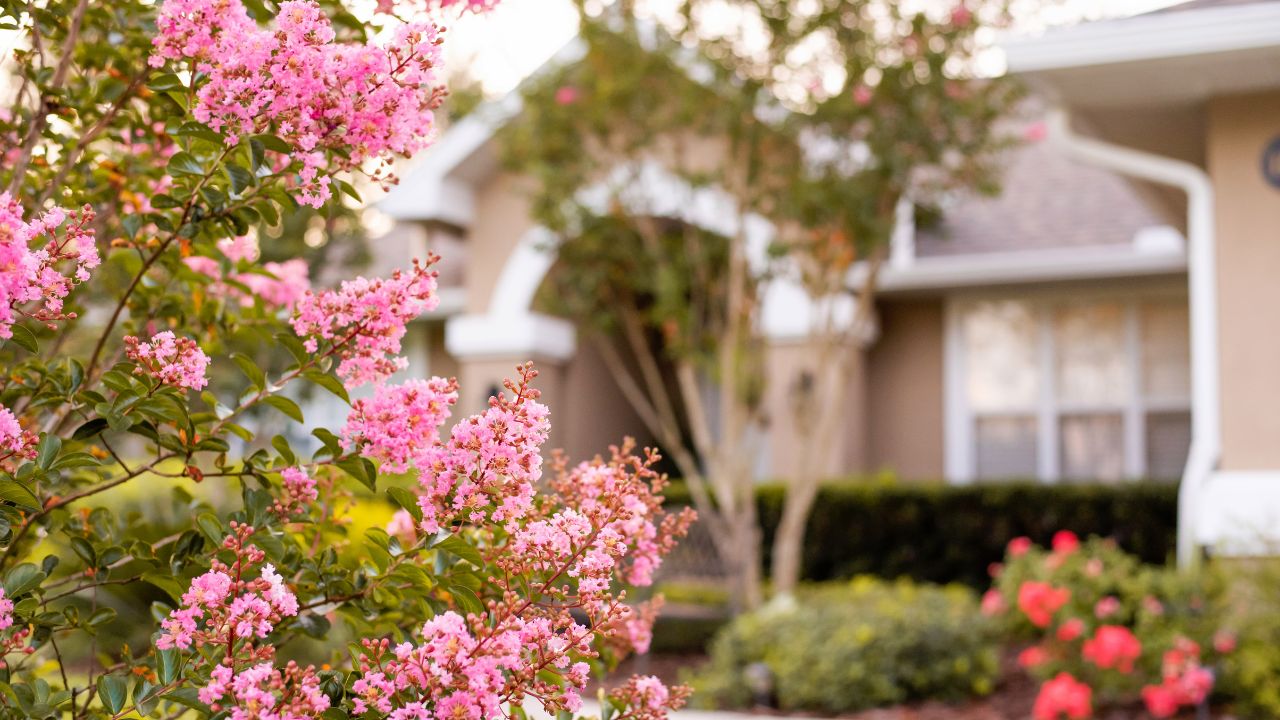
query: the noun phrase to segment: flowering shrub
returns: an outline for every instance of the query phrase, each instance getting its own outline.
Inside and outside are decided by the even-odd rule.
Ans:
[[[1143,565],[1105,540],[1092,539],[1082,544],[1074,534],[1063,531],[1054,536],[1051,549],[1041,549],[1022,537],[1010,541],[1004,563],[991,568],[996,583],[982,598],[982,612],[999,620],[1011,637],[1034,642],[1018,654],[1018,664],[1044,681],[1032,713],[1036,720],[1090,717],[1096,705],[1142,701],[1150,714],[1161,719],[1205,702],[1215,683],[1211,667],[1233,648],[1229,636],[1216,627],[1221,590],[1212,575],[1182,575],[1173,570]]]
[[[697,700],[732,707],[750,707],[760,667],[768,668],[768,695],[782,710],[838,713],[923,699],[959,700],[990,693],[994,689],[998,670],[997,653],[989,622],[980,613],[973,592],[958,586],[917,585],[908,581],[888,582],[862,577],[851,582],[805,589],[792,607],[769,607],[737,618],[713,641],[709,666],[696,678]]]
[[[339,212],[343,195],[358,200],[349,173],[388,183],[391,163],[429,144],[439,98],[440,17],[491,6],[476,1],[380,2],[374,24],[362,23],[336,0],[172,0],[110,3],[52,0],[37,5],[0,3],[0,25],[27,34],[14,58],[18,91],[12,112],[0,113],[8,191],[0,195],[0,344],[6,370],[0,394],[0,718],[216,717],[236,720],[368,717],[457,720],[520,716],[527,701],[553,713],[578,713],[589,678],[648,646],[659,600],[631,605],[630,588],[647,585],[694,515],[663,511],[658,456],[623,444],[606,457],[575,465],[558,456],[544,468],[543,453],[550,425],[528,365],[476,417],[451,418],[458,388],[452,379],[416,379],[394,384],[406,324],[437,303],[432,257],[385,278],[352,278],[331,289],[311,288],[307,265],[297,258],[263,262],[254,227],[279,225],[302,204]],[[688,691],[642,676],[615,686],[598,713],[606,720],[656,720],[683,703]],[[352,406],[341,429],[315,428],[306,439],[297,393],[308,382]],[[398,508],[385,531],[346,511],[357,497]],[[122,510],[123,492],[169,497],[175,516]],[[258,437],[273,424],[297,424],[282,435]],[[235,349],[279,348],[289,359]],[[371,394],[352,403],[350,391],[371,383]],[[398,19],[427,9],[414,23]]]

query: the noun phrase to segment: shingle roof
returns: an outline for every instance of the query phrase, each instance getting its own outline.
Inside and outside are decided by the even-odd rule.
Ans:
[[[933,256],[1131,243],[1139,229],[1169,224],[1142,199],[1134,186],[1115,174],[1068,159],[1049,142],[1035,142],[1011,151],[1000,196],[994,197],[963,196],[943,209],[943,219],[935,225],[918,229],[915,252],[920,256]]]

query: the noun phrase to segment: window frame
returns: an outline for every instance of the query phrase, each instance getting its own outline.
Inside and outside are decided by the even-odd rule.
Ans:
[[[979,417],[1034,416],[1036,420],[1036,480],[1047,485],[1062,481],[1061,421],[1065,416],[1084,414],[1119,414],[1123,423],[1123,480],[1147,477],[1147,415],[1162,412],[1193,412],[1190,384],[1183,398],[1144,398],[1142,308],[1144,303],[1176,301],[1190,308],[1185,288],[1155,286],[1137,291],[1130,289],[1049,290],[1033,289],[960,293],[946,297],[944,308],[944,458],[947,480],[955,485],[989,481],[978,477],[976,425]],[[981,302],[1024,302],[1035,318],[1038,395],[1034,409],[978,412],[970,407],[968,395],[968,360],[962,319],[966,309]],[[1111,302],[1120,304],[1123,309],[1125,361],[1127,392],[1120,403],[1106,405],[1059,402],[1057,395],[1055,309],[1071,303]],[[1188,352],[1191,332],[1188,326]]]

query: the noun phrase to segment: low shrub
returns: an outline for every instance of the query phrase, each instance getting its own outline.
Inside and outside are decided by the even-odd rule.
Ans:
[[[983,612],[997,620],[1008,641],[1033,641],[1019,656],[1019,664],[1043,682],[1033,715],[1038,720],[1053,720],[1065,716],[1077,717],[1080,706],[1144,703],[1153,717],[1165,718],[1206,701],[1216,682],[1212,668],[1235,646],[1234,637],[1220,630],[1224,586],[1215,571],[1180,572],[1171,567],[1145,565],[1110,541],[1094,538],[1082,544],[1073,532],[1056,533],[1050,550],[1035,545],[1026,537],[1011,541],[1003,564],[992,567],[995,585],[982,599]]]
[[[1253,719],[1280,717],[1280,558],[1249,558],[1251,559],[1221,562],[1231,581],[1228,610],[1225,615],[1237,638],[1237,648],[1223,661],[1222,688],[1234,702],[1233,709],[1239,717]]]
[[[734,620],[712,643],[710,663],[694,681],[699,701],[723,707],[751,706],[758,670],[767,667],[773,701],[783,710],[838,713],[926,698],[949,700],[987,694],[993,689],[998,671],[997,650],[973,592],[960,586],[941,587],[904,581],[886,582],[864,577],[834,586],[807,589],[789,606],[773,605]]]
[[[821,489],[808,523],[802,570],[804,579],[815,582],[845,579],[865,574],[888,578],[905,577],[924,582],[961,583],[982,591],[988,584],[987,566],[1003,557],[1006,542],[1021,535],[1046,544],[1057,530],[1068,529],[1082,536],[1112,537],[1120,547],[1146,563],[1163,564],[1176,547],[1177,488],[1169,483],[1143,482],[1108,485],[1074,484],[1045,485],[1033,482],[960,485],[853,481],[827,484]],[[781,513],[785,488],[763,484],[757,494],[766,553],[770,547]],[[673,485],[668,495],[669,503],[690,503],[687,489]]]

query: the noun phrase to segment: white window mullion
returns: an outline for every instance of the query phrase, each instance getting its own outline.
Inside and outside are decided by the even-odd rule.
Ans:
[[[1058,437],[1058,412],[1056,404],[1055,369],[1055,345],[1052,307],[1046,304],[1037,308],[1039,332],[1039,401],[1037,415],[1038,476],[1042,482],[1053,483],[1059,481],[1061,464]]]
[[[976,476],[975,418],[969,407],[967,396],[967,371],[964,333],[961,318],[961,310],[957,301],[949,300],[945,306],[944,375],[944,399],[945,413],[944,430],[946,474],[951,482],[959,484],[970,484]]]
[[[1126,351],[1128,366],[1128,395],[1125,407],[1124,438],[1125,460],[1125,471],[1127,476],[1132,479],[1144,477],[1146,473],[1146,454],[1144,450],[1146,421],[1143,397],[1142,369],[1143,365],[1141,327],[1138,303],[1131,302],[1126,305]]]

